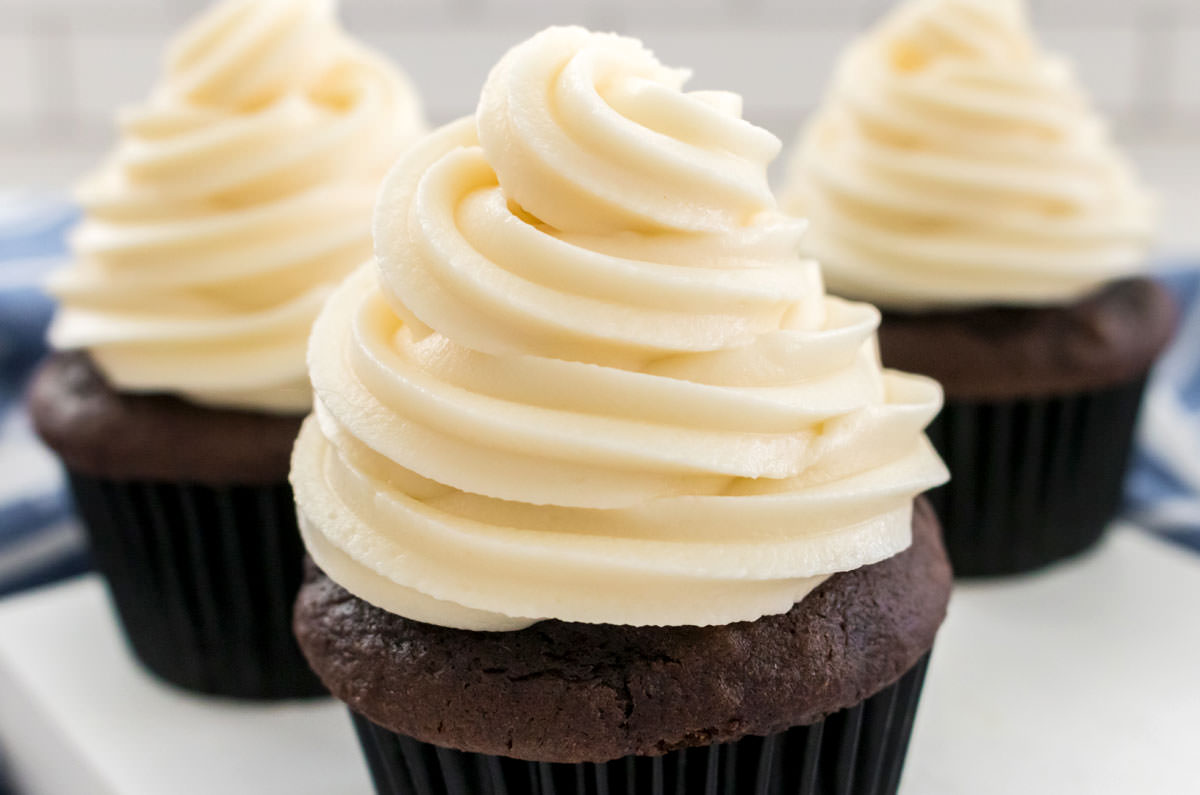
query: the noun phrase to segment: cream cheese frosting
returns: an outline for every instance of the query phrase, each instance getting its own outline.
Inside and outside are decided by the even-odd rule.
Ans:
[[[873,302],[886,308],[915,309],[992,304],[1054,304],[1075,300],[1106,281],[1136,273],[1143,265],[1153,229],[1153,206],[1062,58],[1043,52],[1030,27],[1022,0],[911,0],[856,42],[842,58],[829,93],[803,136],[792,161],[782,204],[812,222],[805,249],[821,261],[831,292]]]
[[[50,288],[62,302],[49,337],[57,349],[86,349],[118,389],[175,393],[204,404],[303,414],[311,408],[311,392],[305,370],[305,346],[314,319],[333,286],[371,256],[370,219],[378,184],[404,146],[424,131],[419,103],[406,78],[382,58],[351,40],[337,24],[335,0],[228,0],[210,9],[169,48],[164,75],[145,104],[122,114],[120,144],[98,174],[78,190],[86,218],[72,238],[74,263],[51,279]]]
[[[550,28],[511,50],[490,73],[475,114],[440,129],[409,150],[385,180],[374,218],[375,258],[335,292],[314,327],[308,358],[316,402],[294,451],[292,477],[302,532],[312,556],[331,578],[371,604],[415,620],[473,630],[515,630],[544,619],[634,625],[712,625],[785,612],[830,575],[888,558],[910,545],[913,496],[946,480],[946,471],[921,432],[942,404],[939,386],[927,379],[881,370],[875,341],[876,309],[825,296],[818,266],[798,254],[803,223],[780,212],[766,182],[766,166],[781,148],[778,139],[743,120],[737,95],[681,90],[688,73],[664,67],[636,40],[574,28]]]

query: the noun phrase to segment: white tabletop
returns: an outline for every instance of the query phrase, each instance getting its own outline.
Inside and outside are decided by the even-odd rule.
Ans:
[[[1200,560],[1131,529],[1120,529],[1095,554],[1032,577],[959,587],[934,652],[902,788],[904,795],[1175,794],[1199,792],[1200,697]],[[99,581],[87,578],[0,604],[0,737],[28,795],[181,795],[221,793],[228,795],[365,795],[371,791],[348,720],[339,704],[322,702],[263,707],[188,696],[153,681],[135,667],[119,637]]]

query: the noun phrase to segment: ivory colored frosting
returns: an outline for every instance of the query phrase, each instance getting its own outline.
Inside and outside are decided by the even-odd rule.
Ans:
[[[1066,61],[1042,51],[1032,32],[1022,0],[910,0],[851,47],[842,60],[829,93],[793,157],[783,206],[811,221],[805,249],[821,261],[830,291],[890,308],[915,309],[986,304],[1051,304],[1072,301],[1103,283],[1141,270],[1152,233],[1152,204],[1091,107]]]
[[[688,73],[664,67],[634,39],[553,27],[511,50],[489,75],[475,114],[439,129],[409,151],[386,178],[375,214],[376,259],[337,290],[314,327],[309,356],[316,405],[294,452],[292,479],[308,550],[329,576],[361,598],[402,616],[450,627],[510,631],[544,619],[638,625],[712,625],[785,612],[831,574],[885,559],[910,545],[912,498],[947,477],[922,431],[941,405],[941,390],[930,380],[881,370],[875,343],[877,310],[825,296],[818,266],[798,255],[803,223],[778,211],[764,175],[779,140],[741,119],[738,96],[681,90]]]
[[[86,348],[112,382],[122,390],[168,392],[218,406],[302,413],[312,406],[303,358],[310,327],[332,286],[370,257],[370,216],[378,184],[403,147],[417,137],[423,126],[418,102],[406,79],[382,58],[351,41],[336,23],[334,0],[228,0],[208,11],[169,48],[164,76],[146,103],[122,115],[120,144],[103,168],[78,191],[86,216],[73,238],[74,263],[52,279],[51,288],[63,304],[51,330],[51,342],[60,349]]]

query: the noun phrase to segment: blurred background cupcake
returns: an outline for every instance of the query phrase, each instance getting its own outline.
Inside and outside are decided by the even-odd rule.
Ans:
[[[458,792],[778,793],[808,791],[890,793],[896,790],[929,649],[945,612],[951,578],[934,514],[918,495],[945,480],[945,469],[922,432],[942,403],[932,380],[880,369],[874,308],[825,296],[817,266],[798,255],[803,224],[778,211],[765,174],[781,142],[741,118],[741,97],[721,91],[682,91],[688,72],[665,67],[636,40],[574,27],[548,29],[512,49],[489,74],[475,114],[441,128],[410,149],[384,182],[374,220],[376,259],[336,291],[315,325],[309,357],[316,405],[297,442],[292,472],[302,533],[315,564],[297,602],[295,625],[304,652],[329,689],[351,706],[379,793]]]
[[[337,24],[332,0],[226,0],[193,22],[168,50],[163,75],[146,102],[121,114],[119,144],[100,170],[77,190],[85,218],[72,235],[72,264],[52,276],[51,289],[61,303],[48,335],[55,351],[34,380],[30,400],[34,426],[67,467],[75,504],[88,530],[94,563],[105,574],[132,648],[150,670],[177,685],[208,693],[254,698],[287,697],[319,692],[288,634],[288,607],[299,583],[301,551],[286,474],[291,445],[312,400],[304,369],[305,342],[313,320],[333,285],[370,255],[369,220],[378,180],[423,124],[417,98],[403,75],[381,57],[351,40]]]
[[[1032,32],[1022,0],[914,0],[903,3],[846,51],[825,99],[797,145],[784,193],[786,208],[811,220],[805,249],[822,263],[831,293],[873,302],[885,310],[879,338],[885,365],[934,376],[946,389],[947,407],[929,433],[954,475],[951,484],[934,493],[955,570],[960,575],[1002,574],[1032,569],[1088,548],[1118,511],[1142,391],[1151,366],[1169,342],[1177,319],[1174,304],[1164,287],[1143,275],[1154,230],[1154,204],[1089,104],[1068,62],[1044,51]]]

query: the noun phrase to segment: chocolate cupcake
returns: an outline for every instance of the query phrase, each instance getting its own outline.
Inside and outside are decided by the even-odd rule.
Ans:
[[[899,8],[845,54],[829,94],[802,139],[784,195],[787,208],[812,221],[805,249],[822,262],[831,293],[875,303],[884,311],[879,334],[884,364],[941,379],[948,403],[929,433],[954,475],[951,484],[931,495],[944,524],[948,549],[958,575],[999,575],[1031,570],[1079,552],[1095,543],[1117,510],[1146,373],[1172,336],[1176,312],[1165,289],[1141,275],[1152,230],[1152,205],[1062,59],[1041,52],[1020,1],[912,0]]]
[[[348,705],[380,793],[556,792],[582,795],[628,793],[803,794],[896,792],[930,649],[946,605],[951,579],[935,514],[923,498],[913,513],[913,547],[882,562],[832,576],[788,612],[753,621],[706,627],[638,627],[546,621],[516,632],[468,632],[410,620],[378,608],[346,591],[312,566],[297,604],[296,631],[321,677]]]
[[[934,381],[881,370],[875,344],[876,310],[825,296],[818,267],[797,255],[803,224],[779,212],[765,178],[779,140],[742,120],[738,96],[682,90],[687,72],[665,68],[634,39],[553,27],[510,51],[490,73],[475,115],[443,127],[409,150],[384,182],[375,216],[376,259],[336,290],[314,327],[308,358],[316,402],[293,454],[292,477],[302,533],[314,562],[297,602],[295,626],[302,649],[328,688],[351,707],[379,793],[895,792],[928,651],[944,614],[951,578],[933,514],[916,496],[945,479],[945,469],[922,433],[942,402]]]
[[[72,238],[74,263],[52,279],[51,290],[62,302],[49,336],[56,352],[36,377],[31,396],[32,416],[42,437],[62,458],[100,570],[106,577],[131,647],[147,668],[167,681],[200,692],[248,698],[277,698],[321,693],[290,634],[290,604],[300,583],[302,555],[286,473],[290,449],[311,399],[303,358],[312,320],[334,285],[370,254],[369,217],[376,186],[395,156],[421,129],[419,106],[405,79],[384,60],[349,40],[333,17],[332,4],[315,0],[264,3],[230,0],[211,9],[171,46],[163,78],[145,104],[121,116],[122,141],[102,170],[79,190],[86,217]]]

